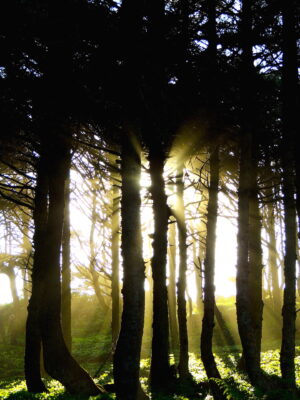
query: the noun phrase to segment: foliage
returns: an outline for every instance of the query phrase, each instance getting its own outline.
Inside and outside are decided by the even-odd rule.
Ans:
[[[268,393],[262,393],[258,389],[251,386],[243,374],[237,371],[236,366],[236,362],[240,354],[236,352],[236,358],[228,348],[223,352],[219,350],[216,356],[217,364],[223,380],[216,380],[219,385],[222,389],[228,400],[292,400],[298,398],[290,392],[286,390],[273,389]],[[172,395],[158,394],[152,396],[153,400],[192,400],[196,399],[201,400],[213,400],[209,392],[209,387],[204,368],[198,355],[190,352],[190,370],[195,382],[186,383],[178,383],[176,387],[176,393]],[[53,380],[45,379],[49,393],[39,394],[31,394],[27,392],[25,381],[21,378],[2,379],[0,382],[0,400],[46,399],[61,400],[78,399],[73,395],[67,394],[61,384]],[[94,336],[83,339],[77,339],[74,344],[75,356],[83,361],[82,365],[91,373],[95,372],[99,366],[99,361],[95,360],[91,360],[91,354],[97,354],[101,348],[105,350],[104,344],[107,338],[98,336]],[[272,375],[279,376],[280,372],[279,363],[279,349],[266,351],[262,353],[262,367],[269,376]],[[111,363],[107,362],[103,367],[97,379],[98,384],[112,384],[112,372]],[[148,379],[150,364],[150,358],[141,360],[141,382],[145,390],[148,391]],[[297,381],[298,386],[300,386],[300,347],[297,347],[296,367]],[[21,356],[19,347],[1,354],[6,354],[6,361],[10,357]],[[107,394],[101,399],[114,399],[114,394]],[[15,368],[16,373],[20,376],[21,369]],[[0,375],[3,376],[3,369],[1,365]],[[103,340],[103,345],[98,343],[100,339]],[[10,366],[14,362],[10,360]],[[89,399],[97,399],[97,396]]]
[[[9,381],[4,381],[0,382],[0,398],[3,400],[11,400],[9,399],[17,400],[21,400],[25,399],[32,400],[36,399],[43,400],[72,400],[83,400],[83,397],[73,395],[66,393],[63,387],[59,382],[52,380],[47,380],[48,393],[37,394],[29,393],[26,389],[26,385],[24,380],[13,380]],[[101,397],[103,399],[109,399],[113,397],[107,394]],[[98,396],[96,397],[90,397],[90,399],[96,399],[100,397]]]
[[[24,346],[19,345],[1,344],[0,345],[1,362],[0,365],[0,375],[2,379],[14,377],[23,377],[24,351]]]

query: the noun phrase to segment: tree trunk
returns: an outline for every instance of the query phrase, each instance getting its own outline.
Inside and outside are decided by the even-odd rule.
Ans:
[[[113,182],[112,215],[111,219],[112,239],[111,251],[112,253],[112,294],[111,292],[112,300],[112,345],[113,349],[115,348],[117,341],[120,329],[120,299],[119,276],[119,241],[120,219],[120,215],[119,210],[120,206],[118,182],[115,172],[112,176]]]
[[[167,205],[167,201],[164,184],[163,171],[165,158],[163,153],[159,152],[157,148],[150,149],[149,155],[151,184],[150,190],[153,202],[154,226],[153,249],[153,255],[151,264],[152,268],[153,284],[153,323],[152,354],[150,372],[150,376],[151,388],[153,392],[162,392],[171,390],[171,374],[169,362],[169,335],[168,312],[168,305],[166,279],[167,236],[169,212]]]
[[[124,137],[122,147],[122,159],[121,163],[122,189],[121,212],[123,269],[124,273],[122,295],[123,293],[123,311],[122,315],[121,328],[114,356],[113,368],[117,399],[124,400],[135,400],[145,396],[141,390],[139,380],[139,368],[144,319],[145,297],[144,287],[145,273],[145,267],[142,255],[142,240],[140,216],[140,211],[141,201],[139,180],[140,182],[141,166],[140,155],[134,145],[135,138],[131,137]]]
[[[45,164],[44,156],[42,153],[37,169],[37,181],[35,191],[33,219],[35,227],[33,241],[34,252],[33,259],[33,266],[31,275],[32,287],[31,295],[28,306],[28,314],[26,324],[25,355],[25,376],[28,392],[39,393],[47,391],[46,387],[41,379],[40,367],[41,347],[41,335],[39,323],[40,303],[43,291],[43,286],[40,267],[43,263],[45,240],[45,233],[48,210],[47,202],[48,186],[48,181],[45,169]]]
[[[256,351],[259,356],[259,364],[260,362],[261,345],[262,333],[263,305],[262,294],[262,272],[263,266],[261,240],[261,218],[259,208],[257,178],[257,161],[256,157],[252,157],[251,180],[251,186],[249,202],[249,279],[250,301],[250,311],[252,320],[252,324],[254,331],[256,347]]]
[[[184,198],[183,165],[180,165],[177,174],[176,185],[177,183],[177,197],[176,212],[178,231],[179,255],[179,276],[177,286],[178,321],[179,328],[180,350],[180,355],[178,367],[179,374],[181,379],[185,379],[190,377],[188,364],[189,360],[188,351],[188,341],[187,320],[186,301],[185,297],[186,287],[187,254],[187,246],[186,242],[187,238],[187,234],[184,210]]]
[[[253,87],[254,83],[254,77],[252,49],[252,13],[250,0],[244,0],[242,10],[241,32],[242,52],[241,82],[242,112],[241,123],[240,154],[238,204],[238,230],[237,241],[238,245],[237,266],[237,279],[236,283],[237,291],[236,300],[238,328],[243,350],[243,355],[245,363],[245,368],[250,379],[251,384],[260,386],[262,383],[262,376],[260,366],[260,356],[257,345],[256,334],[252,318],[251,303],[251,297],[249,247],[250,235],[249,227],[250,215],[250,199],[253,182],[253,134],[255,130],[254,121],[254,109],[255,99]]]
[[[29,238],[29,230],[30,216],[26,213],[28,212],[24,212],[22,213],[23,225],[23,230],[22,235],[23,233],[22,244],[22,250],[24,257],[25,261],[23,265],[22,271],[23,287],[23,293],[24,299],[26,306],[28,306],[29,294],[30,293],[29,274],[31,257],[32,247]]]
[[[179,349],[179,338],[176,308],[176,228],[175,221],[171,221],[173,222],[169,226],[169,262],[168,264],[169,268],[169,274],[168,297],[168,305],[170,325],[170,331],[172,348],[174,355],[176,361],[177,353]]]
[[[249,253],[249,173],[252,167],[249,155],[250,143],[251,139],[248,134],[244,133],[241,146],[240,165],[239,192],[238,211],[238,236],[237,240],[238,246],[237,273],[237,291],[236,300],[238,327],[243,349],[243,354],[245,361],[245,367],[252,384],[256,384],[260,375],[259,355],[257,351],[254,328],[253,327],[250,308],[250,295],[249,274],[250,276],[248,255]]]
[[[215,270],[215,257],[216,235],[216,231],[218,208],[219,165],[219,148],[218,146],[213,150],[211,151],[210,162],[210,177],[209,196],[207,214],[207,226],[206,249],[206,254],[204,264],[204,313],[202,325],[201,342],[201,358],[203,362],[208,379],[215,378],[220,379],[221,377],[217,368],[212,349],[212,344],[214,324],[215,298],[214,274]],[[222,394],[217,384],[211,379],[210,384],[215,399],[222,399],[226,398]]]
[[[71,355],[67,348],[63,336],[61,324],[61,293],[60,270],[60,251],[61,245],[64,214],[64,209],[65,183],[67,176],[70,163],[69,140],[66,134],[58,134],[52,131],[51,139],[47,143],[47,171],[49,186],[49,203],[48,216],[45,235],[45,242],[48,246],[44,246],[43,263],[35,266],[40,272],[40,277],[43,288],[39,318],[43,347],[45,369],[51,377],[60,381],[71,394],[77,394],[89,396],[101,393],[101,390],[95,384],[86,371],[82,369]]]
[[[41,161],[38,173],[35,204],[35,251],[32,278],[32,294],[29,305],[27,324],[25,362],[25,373],[29,391],[46,391],[40,377],[40,366],[39,362],[40,350],[40,338],[42,338],[45,368],[49,375],[61,382],[71,394],[94,395],[101,393],[100,388],[95,385],[93,381],[71,356],[64,342],[61,324],[61,294],[60,271],[60,253],[64,213],[64,186],[69,164],[69,152],[66,138],[52,132],[51,139],[45,143],[45,151],[41,156]],[[49,204],[47,213],[47,196],[49,192]]]
[[[267,207],[267,216],[268,222],[267,220],[268,225],[266,230],[268,235],[268,264],[271,276],[273,305],[274,313],[278,313],[282,306],[282,298],[281,291],[279,285],[278,272],[276,252],[277,252],[276,247],[275,222],[274,208],[274,204],[268,202]]]
[[[282,114],[282,126],[283,132],[282,153],[284,212],[285,240],[284,274],[285,280],[282,315],[283,319],[282,339],[280,359],[281,370],[282,376],[287,386],[294,389],[296,385],[295,380],[295,333],[296,311],[296,230],[296,213],[294,196],[295,192],[294,148],[296,144],[297,124],[297,110],[296,106],[297,94],[297,59],[295,25],[295,16],[296,6],[295,2],[286,3],[282,0],[283,30],[283,58],[282,81],[282,99],[283,103]]]
[[[203,312],[203,299],[202,280],[202,266],[200,246],[199,247],[199,252],[198,257],[196,251],[197,251],[196,247],[196,243],[194,239],[193,242],[193,254],[194,272],[196,288],[196,298],[197,310],[200,316]],[[200,239],[199,237],[199,241],[200,243]]]
[[[62,243],[62,274],[61,272],[62,280],[61,284],[62,286],[62,301],[61,308],[62,328],[65,341],[70,352],[72,348],[71,320],[71,277],[70,254],[70,209],[69,211],[70,203],[70,174],[68,171],[65,188],[65,196],[64,203],[65,201],[64,216],[63,228]]]

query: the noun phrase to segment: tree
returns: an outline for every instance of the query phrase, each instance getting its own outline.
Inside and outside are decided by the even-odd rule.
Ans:
[[[214,323],[215,297],[214,293],[215,289],[214,284],[215,254],[216,232],[218,205],[219,168],[219,148],[218,146],[211,151],[210,162],[210,177],[209,196],[207,212],[207,227],[206,248],[206,252],[204,264],[204,311],[201,336],[201,356],[208,378],[215,378],[220,379],[221,377],[216,364],[212,350],[212,343]],[[210,384],[215,399],[223,399],[224,397],[218,386],[213,379]]]
[[[136,143],[136,136],[130,136],[125,132],[122,145],[121,167],[122,187],[121,210],[122,246],[123,268],[124,274],[122,291],[123,297],[123,309],[120,332],[114,356],[114,376],[117,398],[122,399],[134,400],[146,397],[141,389],[139,381],[139,370],[140,356],[144,319],[145,295],[144,290],[145,268],[142,255],[142,242],[140,218],[140,207],[141,203],[139,182],[141,167],[140,155],[137,150]]]
[[[294,196],[295,194],[295,178],[294,149],[296,137],[296,108],[297,67],[295,25],[295,13],[296,7],[295,3],[288,5],[282,1],[281,6],[283,21],[282,43],[283,49],[282,86],[282,136],[281,153],[283,173],[283,192],[285,239],[285,246],[284,269],[285,282],[282,315],[283,319],[282,338],[280,360],[282,376],[288,388],[295,389],[295,329],[296,311],[295,307],[296,293],[296,273],[295,269],[296,255],[296,212]]]
[[[116,171],[112,173],[112,183],[113,187],[112,194],[112,212],[111,221],[112,243],[111,247],[112,257],[112,294],[111,292],[112,300],[112,343],[113,349],[117,342],[118,337],[120,329],[120,299],[119,276],[119,247],[120,213],[119,209],[120,207],[120,202],[119,195],[120,197],[119,184],[119,175]]]
[[[146,397],[140,386],[139,377],[139,369],[144,320],[145,302],[144,282],[145,276],[145,267],[142,252],[142,241],[140,215],[141,200],[139,183],[141,171],[141,155],[140,142],[141,132],[140,97],[141,61],[138,54],[141,49],[141,39],[143,10],[141,2],[134,0],[123,0],[120,12],[122,40],[125,52],[122,59],[124,64],[123,77],[123,83],[121,95],[124,112],[122,124],[123,128],[121,143],[121,178],[122,182],[121,201],[121,218],[123,271],[124,275],[122,292],[123,296],[123,308],[120,332],[114,356],[113,368],[117,398],[122,399],[134,400]]]
[[[261,381],[260,358],[251,313],[251,306],[250,301],[251,297],[249,280],[250,274],[249,247],[249,236],[250,196],[253,180],[251,174],[253,170],[253,126],[252,124],[253,118],[254,95],[251,85],[253,85],[253,63],[251,31],[252,21],[252,5],[248,0],[244,0],[242,8],[241,34],[242,48],[241,83],[242,108],[242,128],[240,140],[240,153],[238,201],[238,235],[237,239],[238,243],[237,278],[237,292],[236,299],[238,327],[243,349],[243,354],[245,361],[245,367],[250,379],[250,383],[259,385]]]
[[[70,253],[70,186],[70,171],[67,177],[65,185],[64,212],[64,218],[62,240],[62,269],[61,267],[62,302],[61,306],[62,312],[62,327],[66,344],[69,350],[71,351],[72,345],[71,320],[71,276]]]
[[[177,188],[177,197],[176,214],[178,230],[179,264],[179,276],[177,286],[178,321],[179,328],[180,350],[178,369],[179,373],[181,379],[185,380],[191,377],[189,371],[188,360],[189,362],[188,349],[187,315],[186,308],[186,302],[185,298],[186,288],[187,257],[187,232],[184,208],[184,183],[183,179],[184,171],[184,166],[181,162],[177,170],[176,182]]]

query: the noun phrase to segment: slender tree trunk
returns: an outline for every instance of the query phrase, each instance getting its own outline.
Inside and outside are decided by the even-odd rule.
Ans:
[[[145,267],[142,255],[142,240],[140,214],[141,199],[140,194],[140,187],[139,183],[141,171],[141,162],[139,153],[134,145],[135,137],[127,137],[123,139],[122,150],[122,160],[121,164],[122,186],[121,214],[122,224],[122,245],[123,267],[124,273],[122,295],[123,293],[123,309],[120,333],[115,353],[113,366],[114,370],[114,376],[117,398],[121,400],[136,400],[145,396],[140,388],[139,377],[139,368],[144,319],[145,297],[144,287],[145,273]]]
[[[22,216],[23,218],[23,224],[24,226],[23,231],[22,248],[25,260],[22,271],[23,287],[23,293],[25,304],[28,305],[29,295],[30,290],[29,277],[29,273],[32,247],[29,238],[29,228],[30,216],[26,213],[28,212],[23,212]]]
[[[170,325],[170,329],[172,348],[176,360],[177,353],[179,348],[179,338],[177,318],[176,311],[176,226],[174,220],[169,226],[169,261],[168,265],[169,267],[169,271],[168,300],[168,304]]]
[[[25,304],[28,305],[29,295],[28,274],[27,266],[22,270],[23,288],[23,293]]]
[[[214,274],[215,268],[216,224],[217,226],[218,201],[219,169],[219,148],[218,146],[211,152],[210,161],[210,180],[209,195],[207,215],[207,228],[206,249],[206,253],[204,265],[204,313],[202,325],[201,342],[201,356],[205,369],[208,378],[221,378],[214,357],[212,350],[212,344],[214,324],[215,298]],[[217,384],[213,380],[209,382],[215,399],[222,399],[226,398],[222,394]]]
[[[120,196],[119,189],[117,183],[118,182],[116,174],[113,174],[112,178],[113,180],[113,187],[112,210],[111,224],[112,232],[112,243],[111,247],[112,255],[112,317],[112,345],[113,349],[115,348],[117,341],[120,329],[120,298],[119,275],[119,245],[120,215],[119,210],[120,206],[120,202],[119,197]]]
[[[261,345],[262,333],[263,305],[262,294],[262,274],[263,266],[261,240],[261,220],[258,197],[257,176],[257,163],[256,156],[252,158],[251,188],[249,202],[249,275],[250,297],[250,310],[255,337],[256,351],[259,356],[259,364],[260,362]]]
[[[193,244],[193,254],[194,272],[196,288],[196,296],[197,310],[200,316],[202,314],[203,310],[203,303],[202,298],[203,300],[202,279],[202,264],[200,256],[200,249],[197,257],[196,248],[196,243],[194,239]]]
[[[297,124],[297,110],[296,106],[297,94],[297,59],[295,25],[295,20],[296,2],[287,3],[282,0],[283,30],[283,59],[282,82],[282,99],[283,103],[282,116],[283,131],[282,154],[284,210],[285,242],[284,272],[285,282],[282,313],[283,319],[282,339],[280,359],[281,370],[282,376],[288,387],[295,388],[295,333],[296,311],[296,233],[296,212],[294,196],[295,192],[294,148],[296,144]]]
[[[61,281],[62,289],[62,303],[61,308],[62,328],[65,341],[70,352],[72,348],[71,320],[71,277],[70,254],[70,188],[70,172],[68,172],[65,188],[65,197],[64,201],[65,205],[64,212],[63,233],[62,238],[62,283]]]
[[[180,378],[185,379],[190,377],[188,364],[189,360],[188,351],[188,341],[187,320],[186,301],[185,297],[186,287],[187,254],[187,234],[184,210],[184,198],[183,165],[180,166],[177,172],[177,177],[176,181],[177,185],[177,201],[176,212],[178,231],[179,255],[179,276],[177,286],[178,321],[179,327],[180,351],[180,357],[178,367]]]
[[[267,212],[268,224],[267,228],[268,240],[268,264],[271,276],[272,286],[272,291],[273,305],[274,313],[278,313],[282,306],[282,298],[281,291],[279,285],[278,272],[276,252],[277,252],[276,247],[275,221],[274,209],[274,205],[271,203],[267,203]]]
[[[151,388],[153,392],[163,392],[171,389],[171,374],[169,362],[169,340],[168,305],[166,279],[167,234],[169,213],[164,185],[163,171],[165,158],[163,153],[160,153],[157,148],[150,150],[149,154],[151,185],[150,189],[153,201],[154,225],[153,252],[152,262],[153,290],[153,324],[152,353],[150,373]]]
[[[214,358],[212,346],[215,315],[215,288],[214,283],[215,265],[216,235],[218,208],[218,191],[220,175],[219,148],[219,144],[212,141],[210,145],[210,158],[209,162],[210,168],[210,183],[208,195],[207,216],[206,251],[204,263],[204,311],[202,324],[201,341],[201,358],[203,362],[210,385],[211,390],[215,399],[225,399],[225,397],[220,389],[219,385],[215,382],[213,378],[220,379],[221,377]],[[216,0],[207,0],[208,20],[208,56],[209,54],[207,77],[208,75],[209,90],[207,97],[208,104],[207,106],[210,118],[209,125],[209,131],[212,138],[219,134],[218,121],[218,76],[217,53],[216,9]]]

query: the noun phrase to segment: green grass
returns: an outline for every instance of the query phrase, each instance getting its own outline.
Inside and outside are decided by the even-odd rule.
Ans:
[[[296,399],[292,394],[285,390],[274,390],[268,394],[260,392],[249,384],[243,375],[236,370],[236,361],[239,357],[239,353],[228,351],[219,351],[216,357],[219,370],[223,379],[219,383],[228,400],[291,400]],[[61,384],[53,380],[45,380],[50,393],[36,394],[27,393],[25,382],[23,378],[9,378],[2,375],[3,365],[0,366],[2,379],[0,382],[0,400],[7,400],[45,399],[62,400],[79,399],[81,398],[66,393]],[[176,392],[173,396],[161,395],[153,396],[153,400],[208,400],[212,398],[208,390],[208,383],[203,365],[201,361],[197,355],[190,353],[190,369],[197,386],[191,386],[187,384],[178,385]],[[93,365],[88,372],[95,371],[99,364],[95,355],[99,355],[99,351],[104,347],[99,348],[99,341],[95,338],[91,338],[86,343],[78,341],[74,344],[75,355],[77,352],[77,358],[82,360],[87,356],[91,357],[82,364]],[[279,350],[269,350],[262,353],[262,367],[267,374],[280,376],[279,357]],[[145,359],[141,361],[141,381],[144,388],[147,392],[148,386],[148,378],[150,363],[150,359]],[[107,364],[101,371],[101,375],[97,380],[98,384],[112,383],[112,376],[111,365]],[[296,367],[297,383],[300,387],[300,347],[297,348]],[[4,358],[7,362],[18,353],[19,350],[7,349],[6,345],[7,350]],[[101,397],[102,399],[114,399],[114,395],[108,394]],[[88,355],[93,354],[86,349],[94,349],[94,358]],[[17,364],[20,364],[20,355],[17,359]],[[100,398],[100,397],[90,397],[89,400]],[[19,372],[19,367],[15,368],[15,372]],[[12,371],[9,362],[8,369]]]

